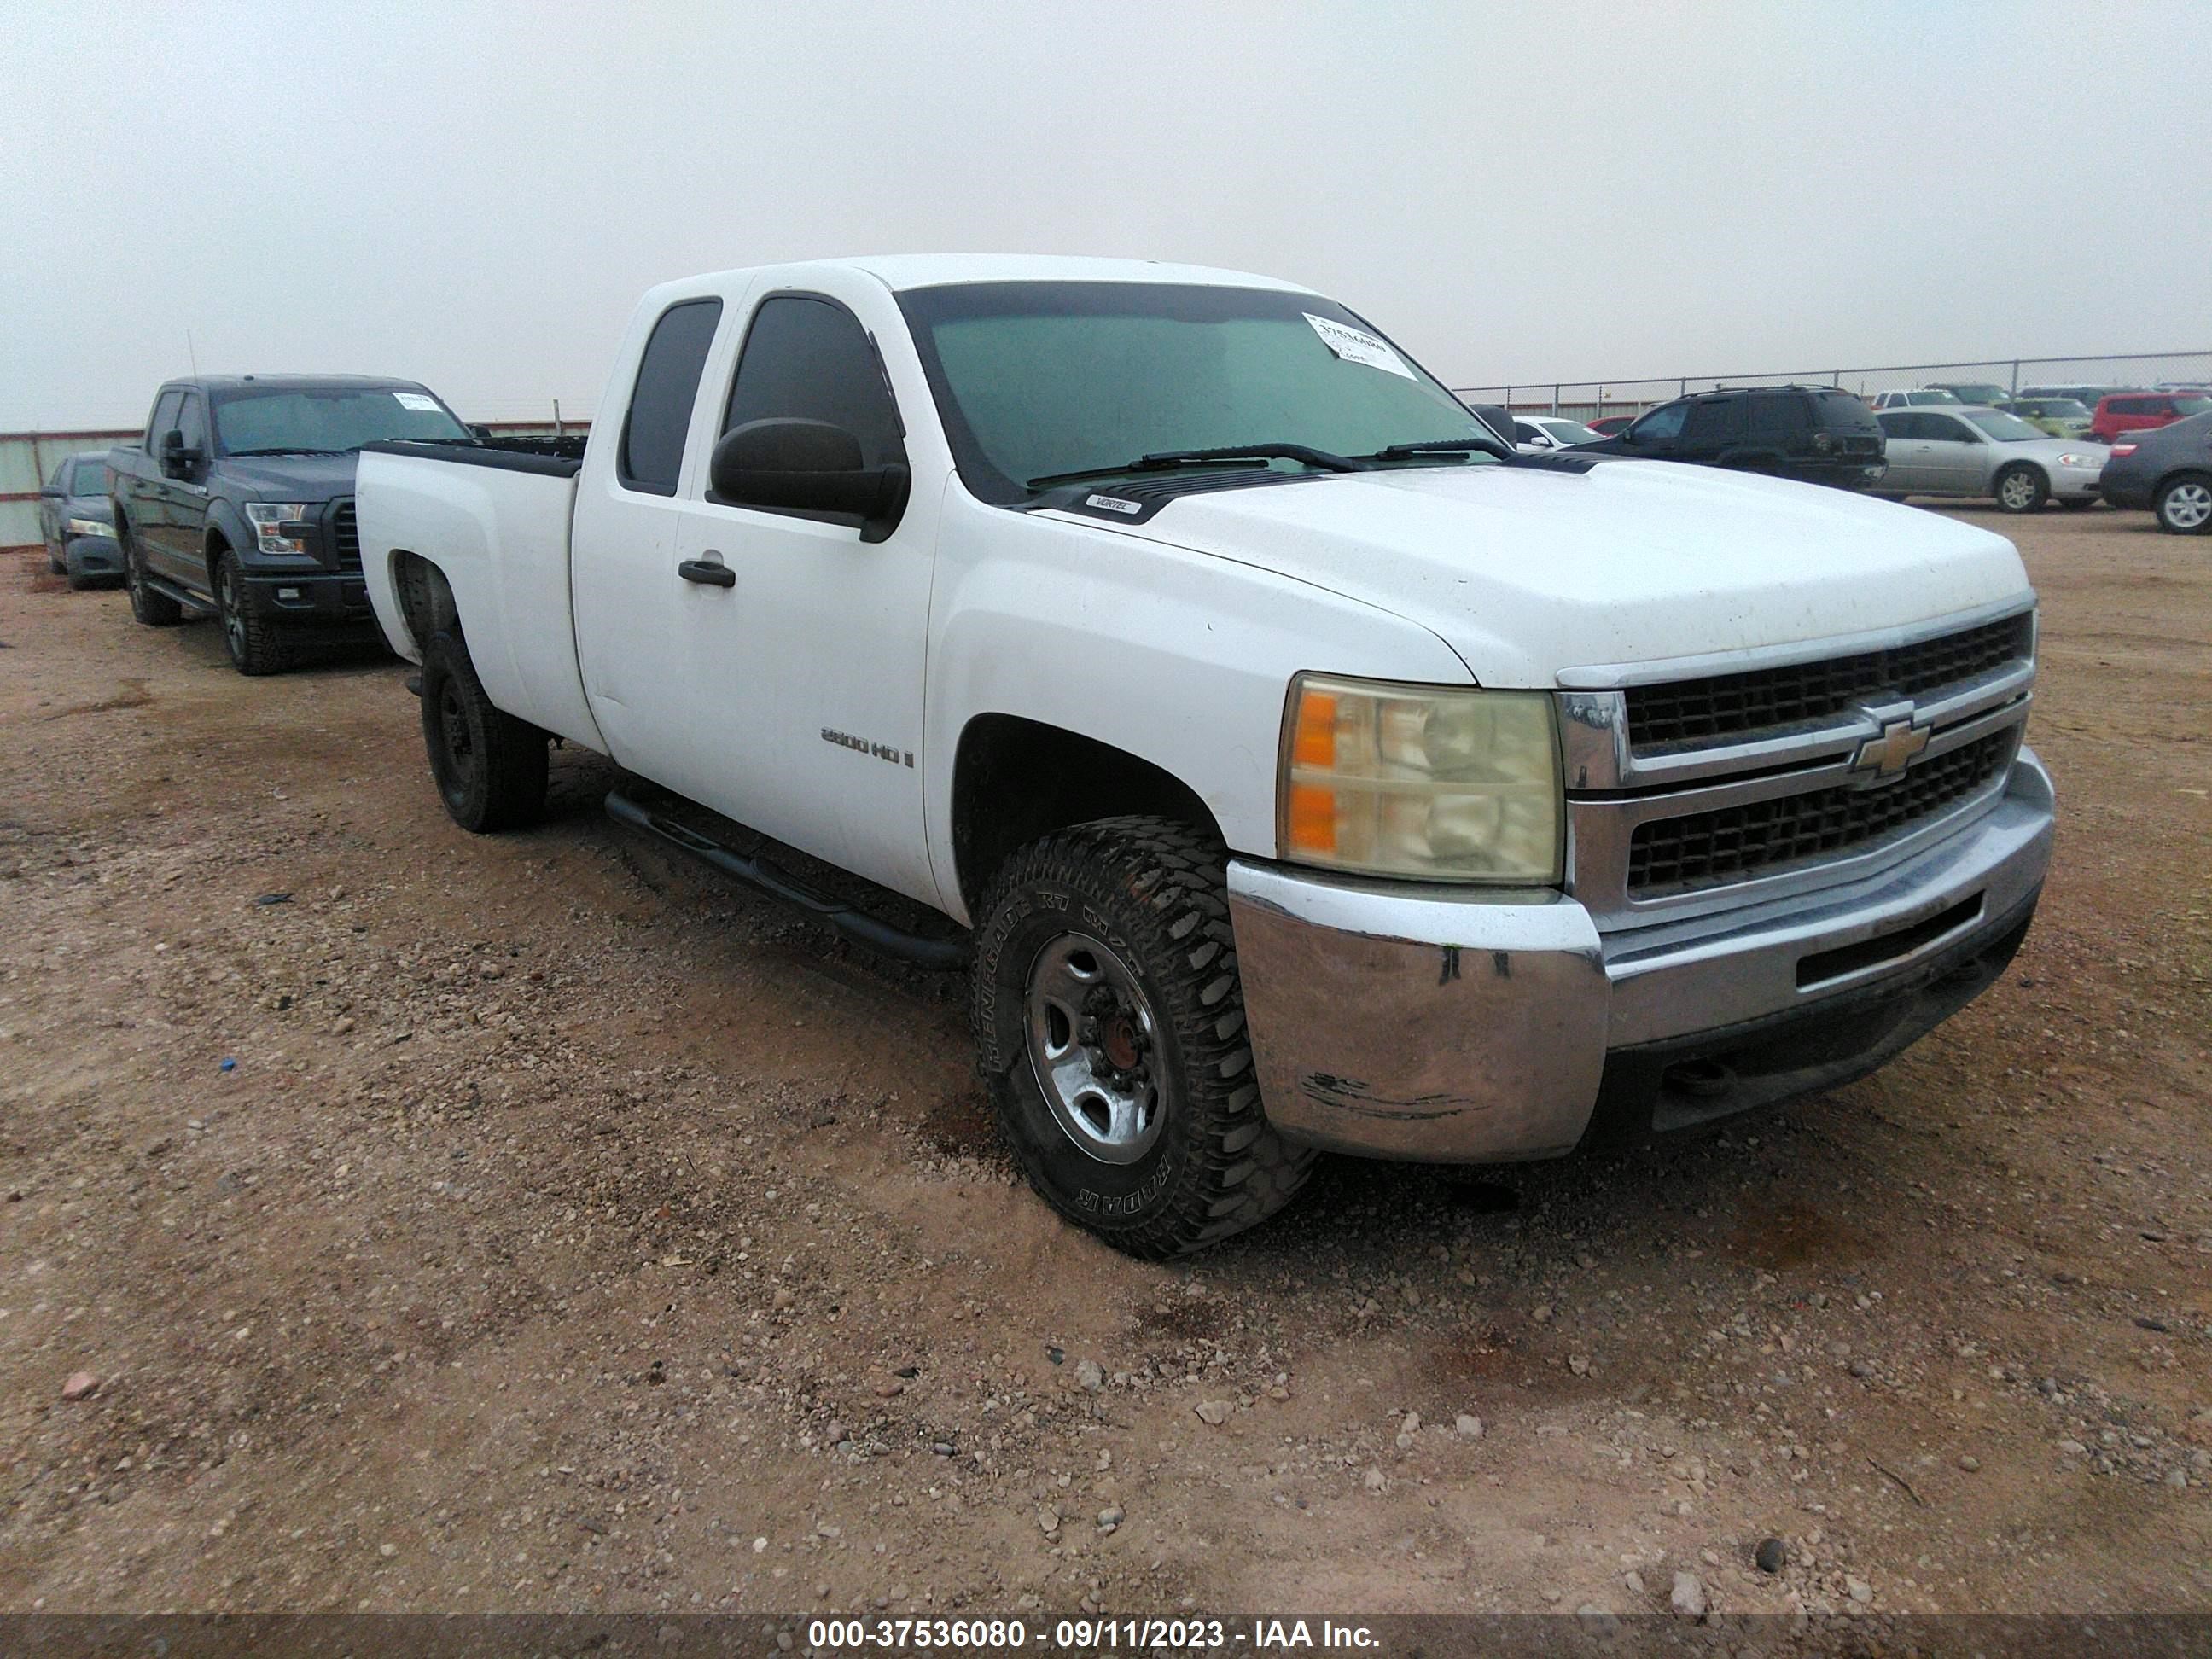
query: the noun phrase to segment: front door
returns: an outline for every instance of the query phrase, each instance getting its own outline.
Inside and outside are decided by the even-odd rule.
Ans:
[[[884,540],[864,542],[857,522],[734,505],[715,499],[703,464],[685,484],[678,562],[726,568],[729,586],[685,581],[676,570],[663,606],[672,619],[672,658],[682,663],[694,750],[716,757],[696,794],[716,810],[836,865],[925,902],[936,902],[924,832],[921,759],[925,659],[937,501],[914,498]],[[828,422],[855,434],[866,467],[907,464],[904,429],[872,336],[846,300],[819,293],[777,292],[761,297],[744,321],[732,371],[724,369],[714,436],[759,419],[796,418]],[[888,298],[856,290],[852,301],[888,305]]]
[[[1960,416],[1946,412],[1922,412],[1921,420],[1931,440],[1925,446],[1924,461],[1930,481],[1923,487],[1936,493],[1960,495],[1975,495],[1985,492],[1984,466],[1990,452],[1985,438]]]
[[[161,507],[148,546],[149,566],[161,574],[204,590],[210,586],[202,542],[206,513],[210,441],[204,401],[199,392],[186,390],[176,411],[173,429],[179,433],[184,448],[199,457],[179,477],[170,477],[161,471],[159,449],[155,455],[155,471]],[[157,445],[166,441],[166,432],[156,435]]]

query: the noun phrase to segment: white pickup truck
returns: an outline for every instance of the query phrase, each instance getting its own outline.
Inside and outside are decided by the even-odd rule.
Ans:
[[[2052,788],[2023,739],[2035,669],[2035,595],[2006,539],[1930,514],[1821,489],[1668,463],[1515,456],[1388,337],[1332,300],[1267,277],[1131,261],[910,257],[742,269],[655,288],[630,322],[587,443],[373,444],[358,469],[358,526],[373,605],[394,649],[416,661],[430,767],[453,818],[473,831],[526,823],[544,802],[550,736],[600,752],[663,792],[610,796],[617,817],[805,904],[872,949],[969,969],[980,1065],[1014,1157],[1056,1210],[1133,1254],[1188,1251],[1267,1218],[1292,1196],[1318,1149],[1456,1164],[1547,1158],[1828,1088],[1878,1066],[1993,982],[2027,931],[2051,855]],[[824,895],[740,848],[731,819],[949,918],[936,933]]]

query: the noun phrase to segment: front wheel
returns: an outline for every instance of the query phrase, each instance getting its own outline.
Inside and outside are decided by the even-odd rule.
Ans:
[[[2212,477],[2190,474],[2166,483],[2159,491],[2154,504],[2154,515],[2161,530],[2178,534],[2203,534],[2212,532]]]
[[[2046,480],[2039,470],[2026,465],[2016,465],[2004,469],[1995,481],[1994,494],[1999,509],[2011,514],[2029,514],[2042,510],[2050,495]]]
[[[424,653],[420,711],[429,766],[450,816],[463,828],[478,835],[526,826],[543,815],[549,778],[548,738],[543,731],[493,706],[477,676],[463,641],[442,631],[433,637]]]
[[[1281,1138],[1267,1122],[1253,1069],[1220,850],[1193,829],[1164,819],[1130,817],[1079,824],[1017,851],[995,875],[981,911],[972,983],[972,1012],[982,1073],[1006,1141],[1031,1186],[1059,1213],[1131,1255],[1155,1259],[1187,1253],[1253,1226],[1283,1208],[1305,1181],[1315,1154]]]
[[[50,574],[64,574],[66,570],[65,558],[59,544],[49,540],[45,544]]]
[[[214,594],[226,650],[234,667],[244,676],[257,677],[279,672],[291,665],[289,641],[273,621],[254,614],[247,606],[243,580],[235,554],[227,550],[219,556],[214,574]]]

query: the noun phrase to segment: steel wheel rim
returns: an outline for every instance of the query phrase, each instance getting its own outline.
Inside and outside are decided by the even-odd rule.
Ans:
[[[1160,1076],[1158,1058],[1158,1022],[1133,972],[1118,954],[1091,935],[1067,932],[1047,942],[1030,963],[1024,995],[1024,1024],[1030,1059],[1041,1091],[1058,1126],[1077,1148],[1102,1164],[1127,1164],[1140,1160],[1155,1146],[1166,1124],[1171,1097]]]
[[[2166,494],[2165,515],[2169,523],[2180,529],[2195,530],[2212,518],[2212,486],[2187,482],[2175,486]]]
[[[2033,498],[2033,488],[2032,482],[2025,474],[2015,473],[2008,477],[2000,486],[2000,498],[2006,506],[2015,507],[2026,507]]]
[[[235,579],[231,570],[226,566],[218,575],[218,595],[226,640],[234,659],[242,660],[246,651],[246,628],[239,607]]]

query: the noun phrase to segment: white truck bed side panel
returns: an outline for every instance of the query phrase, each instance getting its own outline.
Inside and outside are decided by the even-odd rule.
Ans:
[[[398,653],[419,663],[423,642],[412,638],[394,586],[395,555],[410,551],[438,567],[453,591],[472,663],[491,701],[502,710],[598,751],[606,749],[583,695],[570,617],[569,530],[575,487],[573,478],[369,451],[362,455],[356,486],[358,525],[370,598],[387,638]]]

